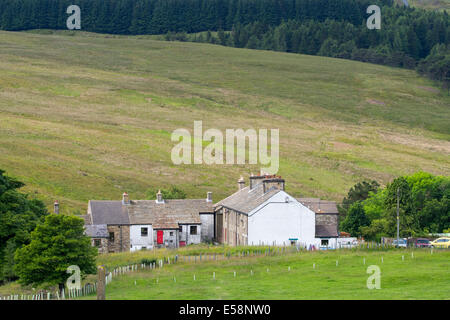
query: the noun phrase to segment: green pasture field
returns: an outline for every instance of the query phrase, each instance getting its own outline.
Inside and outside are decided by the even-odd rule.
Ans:
[[[161,269],[139,271],[118,276],[107,286],[106,295],[107,299],[158,299],[167,300],[186,299],[190,300],[215,299],[248,299],[252,300],[265,299],[450,299],[450,251],[425,249],[407,250],[348,250],[289,253],[285,255],[236,257],[223,260],[204,260],[196,263],[179,261],[175,264],[166,265]],[[367,280],[373,273],[367,273],[368,267],[374,265],[378,266],[381,272],[380,289],[367,289]],[[95,299],[94,295],[83,298]]]

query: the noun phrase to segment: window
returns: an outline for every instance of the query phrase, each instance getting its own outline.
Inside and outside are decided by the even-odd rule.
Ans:
[[[94,243],[95,247],[100,247],[101,243],[101,240],[99,239],[94,239]]]
[[[190,234],[192,235],[196,235],[197,233],[197,226],[190,226]]]
[[[114,232],[110,232],[109,235],[109,240],[113,242],[114,242],[115,237],[113,236],[115,236]]]
[[[174,232],[170,232],[170,236],[173,236]]]
[[[148,228],[141,228],[141,237],[147,237],[148,235]]]
[[[328,239],[322,239],[321,242],[321,246],[328,246],[329,242]]]

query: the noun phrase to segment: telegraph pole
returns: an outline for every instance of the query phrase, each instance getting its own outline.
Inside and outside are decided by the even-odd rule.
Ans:
[[[397,191],[397,247],[399,247],[399,195],[400,189],[398,186]]]

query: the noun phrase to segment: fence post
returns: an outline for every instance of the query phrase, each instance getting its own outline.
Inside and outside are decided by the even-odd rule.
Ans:
[[[104,300],[106,299],[105,294],[105,268],[101,266],[98,269],[98,277],[97,296],[97,300]]]

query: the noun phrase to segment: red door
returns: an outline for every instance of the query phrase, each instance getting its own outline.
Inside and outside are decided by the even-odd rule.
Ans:
[[[162,244],[164,243],[163,236],[163,230],[157,230],[157,244]]]

